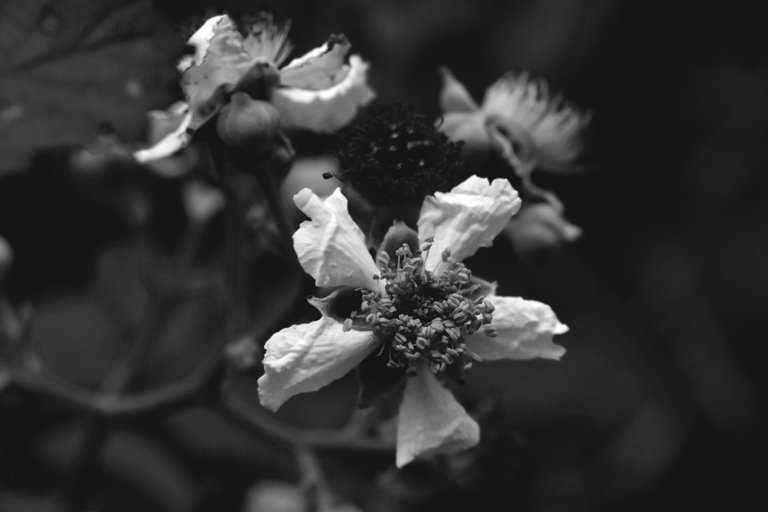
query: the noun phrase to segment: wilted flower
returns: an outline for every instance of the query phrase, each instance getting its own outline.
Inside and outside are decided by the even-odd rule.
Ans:
[[[488,89],[482,104],[478,106],[461,83],[447,69],[442,68],[443,85],[440,100],[444,114],[440,129],[455,140],[465,140],[465,151],[483,154],[497,151],[510,160],[519,174],[526,175],[536,168],[551,171],[569,171],[583,150],[583,132],[590,119],[590,113],[583,113],[564,103],[562,97],[550,95],[546,81],[531,78],[528,73],[509,73],[501,78]]]
[[[371,356],[388,368],[408,376],[398,419],[396,465],[403,466],[418,456],[467,448],[479,442],[479,427],[438,379],[460,376],[479,360],[548,358],[559,359],[565,350],[551,341],[554,335],[566,332],[568,328],[559,322],[549,306],[539,302],[495,295],[495,285],[474,278],[461,262],[482,247],[488,247],[521,205],[517,193],[505,179],[489,180],[472,176],[446,193],[437,193],[424,199],[416,232],[402,224],[394,224],[387,234],[375,262],[367,250],[363,233],[347,212],[347,200],[338,189],[324,201],[305,188],[293,198],[298,207],[310,217],[294,235],[294,246],[302,266],[319,287],[339,288],[327,298],[311,300],[323,315],[311,323],[294,325],[277,332],[265,343],[264,374],[259,380],[260,403],[273,410],[298,393],[314,391],[341,377]],[[336,299],[356,292],[355,311],[339,314]]]
[[[320,132],[332,132],[346,125],[355,115],[359,107],[368,103],[375,95],[366,83],[367,64],[358,55],[347,56],[351,45],[343,35],[333,35],[324,45],[282,66],[293,48],[287,38],[287,26],[279,27],[273,23],[271,16],[264,14],[246,24],[245,36],[240,32],[231,18],[220,14],[209,19],[187,41],[195,48],[195,54],[182,59],[179,64],[186,101],[172,106],[167,113],[150,113],[150,121],[159,121],[167,133],[153,147],[135,152],[135,158],[142,162],[165,157],[186,146],[192,134],[223,109],[233,94],[242,93],[241,101],[251,101],[263,110],[277,110],[282,128],[302,128]],[[253,128],[253,123],[245,123],[242,130],[231,122],[227,127],[229,133]],[[271,119],[265,126],[274,127]],[[235,133],[240,139],[244,133]]]

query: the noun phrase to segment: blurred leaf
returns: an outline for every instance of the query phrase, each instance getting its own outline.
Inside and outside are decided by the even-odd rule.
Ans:
[[[177,511],[190,510],[196,495],[192,480],[185,469],[178,463],[164,445],[145,436],[127,431],[119,430],[112,432],[99,459],[99,470],[93,477],[91,488],[93,506],[90,510],[107,510],[114,512],[141,510],[145,512]],[[66,482],[66,476],[72,469],[72,458],[82,449],[85,432],[80,425],[76,424],[56,430],[35,445],[35,450],[43,459],[43,465],[56,471],[61,479]]]
[[[2,492],[0,495],[0,508],[7,512],[13,512],[17,511],[22,512],[30,511],[47,512],[55,512],[61,509],[60,504],[54,499],[50,497],[35,496],[12,492]]]
[[[120,136],[130,141],[142,140],[147,110],[166,107],[173,99],[169,92],[178,78],[174,63],[183,50],[183,41],[153,10],[149,0],[108,0],[97,2],[82,0],[4,0],[0,5],[0,88],[0,170],[20,165],[31,151],[41,146],[88,143],[106,127],[113,127]]]

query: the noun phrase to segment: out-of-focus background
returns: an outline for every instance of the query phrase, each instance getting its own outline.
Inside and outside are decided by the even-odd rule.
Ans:
[[[400,101],[438,118],[439,66],[447,65],[479,101],[491,83],[508,70],[531,70],[574,103],[594,113],[583,173],[538,177],[564,201],[568,218],[584,230],[583,237],[543,266],[517,262],[503,242],[476,257],[471,266],[478,275],[499,281],[502,292],[547,301],[572,331],[559,340],[569,350],[561,362],[491,363],[473,372],[461,395],[468,403],[493,408],[489,437],[494,444],[481,482],[473,481],[461,490],[443,488],[431,476],[400,482],[392,475],[374,478],[387,464],[345,454],[326,461],[333,486],[365,510],[390,510],[388,503],[415,503],[421,489],[433,508],[534,511],[620,511],[706,507],[746,511],[768,510],[768,460],[766,429],[768,342],[768,47],[768,4],[760,1],[492,0],[373,0],[182,2],[99,2],[98,17],[81,2],[47,2],[45,17],[12,19],[11,4],[0,4],[0,44],[7,63],[0,66],[0,162],[17,169],[36,146],[84,141],[109,122],[125,138],[139,140],[147,108],[163,108],[181,95],[173,86],[173,63],[185,35],[207,14],[271,9],[278,19],[292,19],[291,37],[299,54],[320,44],[329,33],[344,32],[371,65],[370,80],[381,104]],[[141,488],[144,468],[158,480],[149,487],[163,498],[159,510],[182,510],[194,488],[198,510],[237,510],[246,486],[267,475],[291,478],[290,460],[273,467],[261,462],[272,453],[205,414],[191,411],[161,424],[142,425],[143,436],[125,431],[113,447],[107,464]],[[64,428],[46,430],[39,417],[15,402],[0,401],[0,503],[22,510],[25,502],[48,507],[79,435],[75,419],[52,418]],[[351,379],[285,409],[286,419],[331,425],[346,410],[336,402],[355,398]],[[76,39],[94,27],[124,31],[121,44],[99,45],[98,34],[72,51],[46,44],[46,31],[77,25]],[[305,136],[295,141],[298,152],[313,153],[333,147],[330,139]],[[59,306],[51,315],[83,314],[83,329],[93,328],[82,308]],[[71,360],[77,351],[58,346],[50,357]],[[91,353],[83,372],[105,363]],[[119,497],[126,487],[102,490]],[[167,432],[183,432],[169,445]],[[134,104],[120,98],[127,90]]]

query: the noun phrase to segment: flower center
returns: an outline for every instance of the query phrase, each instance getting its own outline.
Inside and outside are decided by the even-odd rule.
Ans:
[[[431,243],[414,254],[406,243],[395,252],[397,260],[392,262],[385,252],[379,257],[382,274],[376,277],[385,280],[383,292],[364,291],[360,312],[354,312],[344,323],[345,329],[351,329],[354,323],[363,321],[383,343],[379,355],[388,356],[387,367],[404,369],[408,375],[415,375],[418,362],[423,360],[435,374],[458,371],[458,375],[471,369],[473,361],[479,362],[480,358],[469,350],[464,342],[465,337],[481,329],[491,337],[495,332],[491,325],[494,306],[482,297],[471,298],[474,289],[470,281],[471,273],[463,264],[455,261],[447,250],[442,254],[443,269],[438,275],[423,268]]]

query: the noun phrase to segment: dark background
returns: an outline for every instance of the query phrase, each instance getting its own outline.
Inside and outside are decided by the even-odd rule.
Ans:
[[[754,512],[768,508],[765,433],[768,280],[768,4],[764,2],[570,0],[508,1],[475,0],[273,2],[255,6],[250,2],[157,2],[154,7],[171,27],[183,30],[213,11],[271,8],[279,19],[293,19],[291,35],[299,54],[318,45],[330,32],[344,32],[371,66],[370,78],[380,103],[408,102],[431,116],[438,117],[439,65],[447,65],[479,101],[486,87],[508,70],[529,69],[579,106],[594,112],[586,170],[579,175],[539,177],[564,201],[569,219],[583,228],[585,236],[544,267],[508,263],[504,246],[478,257],[474,272],[500,281],[503,293],[517,293],[549,303],[572,331],[559,341],[569,350],[561,362],[494,363],[475,372],[463,396],[471,404],[492,396],[502,406],[505,428],[517,434],[507,460],[493,462],[494,472],[505,475],[485,497],[501,510],[559,511],[723,508]],[[212,497],[227,487],[197,468],[195,476],[210,484]],[[366,502],[344,483],[349,471],[339,470],[337,486],[359,503]],[[164,106],[177,91],[171,88],[145,108]],[[87,75],[90,70],[76,66],[70,71]],[[192,458],[193,467],[204,467],[203,459]],[[40,139],[28,141],[30,148],[46,143]],[[141,109],[130,122],[140,124]],[[241,460],[235,468],[254,468]],[[300,148],[318,148],[311,140]]]

